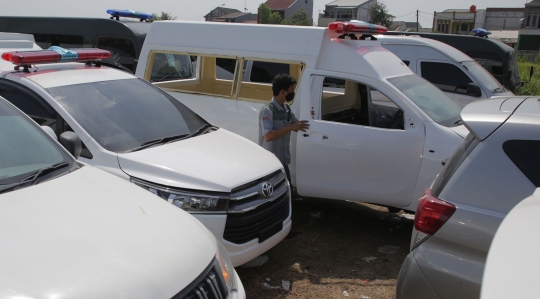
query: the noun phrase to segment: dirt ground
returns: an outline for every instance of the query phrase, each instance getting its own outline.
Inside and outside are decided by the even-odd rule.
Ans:
[[[386,208],[373,205],[334,200],[305,198],[292,201],[293,215],[293,228],[298,234],[293,234],[265,254],[270,260],[261,266],[248,268],[240,267],[236,268],[246,291],[248,299],[263,298],[359,298],[365,299],[394,298],[395,286],[401,265],[408,253],[413,220],[399,216],[404,213],[395,214],[389,213]],[[398,246],[399,250],[394,254],[378,252],[378,248],[387,245]],[[265,287],[264,283],[273,287],[282,285],[282,281],[290,282],[290,291]],[[367,262],[361,259],[365,257],[376,257],[375,261]]]

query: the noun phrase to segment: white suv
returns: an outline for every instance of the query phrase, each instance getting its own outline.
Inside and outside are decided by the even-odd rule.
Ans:
[[[209,298],[245,298],[244,290],[225,249],[205,227],[187,213],[173,207],[120,178],[93,167],[83,165],[27,116],[0,97],[0,238],[2,242],[0,249],[0,297],[5,298],[200,298],[196,295],[203,293]],[[81,151],[80,141],[73,132],[64,132],[59,140],[76,155]]]
[[[485,262],[489,248],[498,227],[508,212],[524,198],[532,194],[540,184],[540,103],[538,97],[498,97],[487,100],[476,101],[466,106],[461,113],[464,124],[471,132],[447,162],[431,186],[425,192],[418,204],[411,243],[411,252],[407,257],[401,269],[396,286],[396,298],[446,298],[479,298]]]
[[[110,55],[107,51],[96,49],[82,49],[75,51],[57,49],[31,52],[4,52],[1,57],[18,65],[18,70],[7,70],[0,74],[0,94],[40,124],[51,127],[57,136],[66,131],[74,131],[84,143],[79,160],[107,171],[125,179],[151,192],[175,206],[192,214],[205,225],[228,250],[234,265],[238,266],[260,255],[280,242],[288,233],[291,227],[290,188],[280,162],[274,155],[242,137],[212,125],[167,93],[134,75],[94,63],[64,63],[28,65],[36,60],[42,63],[75,57],[79,60]],[[261,187],[267,183],[273,187],[270,193],[263,193]]]

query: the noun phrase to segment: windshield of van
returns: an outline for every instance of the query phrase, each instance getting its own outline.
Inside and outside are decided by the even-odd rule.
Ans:
[[[479,64],[475,61],[464,61],[460,63],[474,76],[474,77],[480,84],[481,86],[494,93],[504,92],[505,88],[484,68]]]
[[[423,111],[434,121],[446,127],[453,127],[460,124],[460,113],[463,108],[446,95],[439,89],[424,79],[414,74],[388,79],[388,81],[402,92]]]
[[[52,166],[64,162],[71,162],[75,161],[65,153],[51,140],[45,135],[46,133],[35,125],[31,121],[0,98],[0,192],[6,189],[6,185],[17,184],[23,179],[44,168]],[[64,172],[67,169],[62,166]]]
[[[192,134],[208,123],[174,98],[151,84],[138,78],[107,81],[55,87],[46,90],[62,105],[94,140],[107,150],[118,153],[122,153],[141,146],[145,143],[159,139]]]

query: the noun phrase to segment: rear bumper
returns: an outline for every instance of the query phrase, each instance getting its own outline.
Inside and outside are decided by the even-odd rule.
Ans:
[[[440,296],[435,291],[420,268],[414,256],[414,252],[410,252],[407,256],[401,268],[396,285],[396,292],[395,299],[416,299],[420,298],[425,299],[440,299]]]

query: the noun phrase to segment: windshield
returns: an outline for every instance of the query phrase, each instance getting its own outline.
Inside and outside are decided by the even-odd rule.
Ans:
[[[475,61],[465,61],[460,63],[474,76],[474,77],[480,84],[483,87],[492,92],[501,92],[505,91],[504,87],[484,68],[479,64]]]
[[[462,108],[439,89],[424,79],[414,74],[408,75],[389,79],[387,80],[402,92],[423,111],[434,121],[446,127],[451,127],[459,125],[460,115]]]
[[[151,84],[138,78],[116,80],[55,87],[47,89],[48,91],[101,146],[106,149],[118,153],[123,153],[146,142],[166,137],[193,133],[207,123],[201,118],[174,98]]]
[[[0,97],[0,186],[16,183],[33,172],[65,161],[72,162],[73,160],[45,135],[46,133],[40,129],[27,118],[4,101],[4,99]]]

